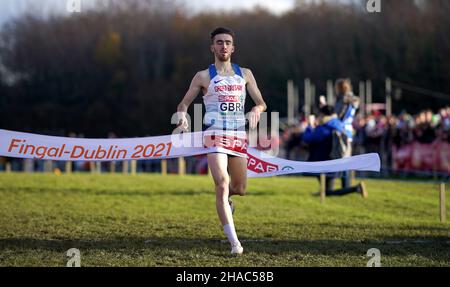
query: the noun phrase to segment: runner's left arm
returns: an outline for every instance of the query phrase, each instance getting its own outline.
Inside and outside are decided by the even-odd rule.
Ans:
[[[247,83],[247,89],[249,93],[255,104],[255,105],[249,115],[249,124],[251,129],[256,128],[258,123],[260,119],[260,114],[265,111],[266,111],[267,107],[264,101],[261,93],[258,87],[255,79],[251,70],[247,69],[243,69],[245,79]]]

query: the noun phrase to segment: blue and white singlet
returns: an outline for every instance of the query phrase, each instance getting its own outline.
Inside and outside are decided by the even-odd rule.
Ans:
[[[204,123],[205,125],[214,129],[231,130],[245,130],[245,122],[246,124],[245,113],[246,85],[240,66],[233,64],[232,65],[235,74],[231,76],[222,76],[218,74],[215,65],[213,64],[209,66],[210,82],[207,92],[203,97],[206,113],[204,119]]]

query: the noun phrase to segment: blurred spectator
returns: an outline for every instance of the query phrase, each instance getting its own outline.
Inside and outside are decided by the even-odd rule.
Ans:
[[[348,148],[344,157],[348,157],[352,156],[352,146],[354,130],[353,129],[353,124],[357,109],[359,108],[359,98],[353,94],[352,88],[350,80],[346,79],[339,79],[336,83],[335,88],[336,92],[335,111],[338,117],[343,123],[348,142],[347,143]],[[350,188],[350,172],[344,172],[342,179],[342,188]]]
[[[359,154],[372,152],[379,153],[382,160],[382,167],[387,170],[396,169],[394,154],[400,151],[407,152],[409,157],[415,156],[424,157],[433,149],[437,149],[434,164],[441,164],[440,170],[444,172],[450,168],[446,166],[446,156],[449,152],[448,148],[450,143],[450,107],[445,107],[438,110],[436,114],[429,110],[423,111],[416,115],[412,115],[404,111],[398,115],[387,117],[378,111],[374,111],[370,114],[364,117],[359,115],[354,119],[353,124],[354,135],[352,145],[355,154]],[[302,121],[296,126],[292,126],[284,131],[281,144],[285,148],[294,149],[293,145],[298,143],[294,141],[288,142],[294,137],[298,137],[299,132],[301,135],[306,129],[305,125],[306,121]],[[429,167],[427,168],[423,167],[419,171],[434,171],[435,169]],[[302,150],[307,150],[301,144],[297,146]]]
[[[331,160],[330,156],[332,149],[332,139],[333,129],[342,133],[346,131],[342,122],[333,111],[332,106],[325,106],[320,109],[320,115],[318,121],[317,120],[318,125],[314,122],[314,118],[310,118],[309,125],[306,129],[301,138],[305,143],[309,144],[309,154],[308,161],[322,161]],[[326,175],[326,196],[340,196],[356,192],[365,194],[364,184],[352,187],[342,187],[342,189],[334,190],[334,179],[337,175],[334,173],[330,173]]]
[[[290,126],[286,129],[281,138],[282,142],[284,142],[286,151],[285,158],[292,160],[306,160],[306,156],[302,156],[303,153],[300,138],[302,131],[306,129],[307,125],[308,125],[306,121],[301,121],[299,124]]]
[[[366,119],[362,117],[358,117],[354,124],[355,136],[354,134],[353,144],[353,154],[357,155],[359,154],[363,154],[365,153],[364,142],[366,137],[365,128],[366,123]]]

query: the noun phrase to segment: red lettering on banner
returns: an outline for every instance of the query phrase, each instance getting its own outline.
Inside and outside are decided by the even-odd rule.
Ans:
[[[59,148],[58,148],[53,147],[49,149],[47,153],[47,156],[50,157],[57,157],[57,156],[59,152]]]
[[[204,137],[204,145],[206,148],[215,147],[219,147],[223,148],[240,153],[246,154],[247,152],[247,143],[245,138],[239,138],[235,136],[212,135],[209,135]]]
[[[19,147],[20,146],[16,143],[21,143],[22,141],[23,140],[13,139],[10,144],[9,149],[8,147],[8,152],[10,152],[14,149],[13,148]]]
[[[71,159],[77,159],[82,157],[85,151],[85,149],[81,146],[76,145],[75,147],[74,145],[72,152],[70,156]]]
[[[248,155],[248,159],[247,166],[248,170],[250,170],[257,173],[262,173],[278,171],[278,166],[264,161],[249,154]]]

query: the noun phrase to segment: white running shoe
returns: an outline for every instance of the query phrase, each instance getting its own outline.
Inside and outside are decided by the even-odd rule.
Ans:
[[[232,256],[233,255],[239,255],[243,253],[243,248],[240,243],[241,242],[238,242],[231,245],[232,248],[231,251]]]

